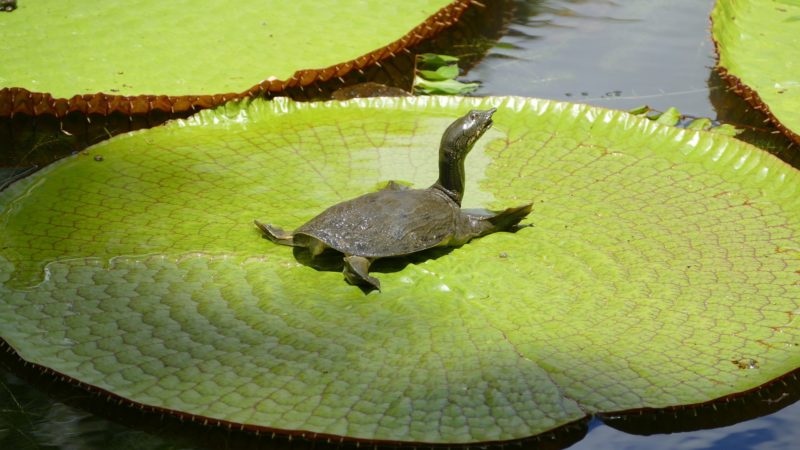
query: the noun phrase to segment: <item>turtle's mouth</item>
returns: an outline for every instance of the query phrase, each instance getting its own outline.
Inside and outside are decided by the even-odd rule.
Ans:
[[[489,110],[485,111],[485,119],[483,123],[480,131],[480,135],[484,134],[484,132],[491,128],[493,124],[492,115],[496,112],[497,108],[492,108]]]

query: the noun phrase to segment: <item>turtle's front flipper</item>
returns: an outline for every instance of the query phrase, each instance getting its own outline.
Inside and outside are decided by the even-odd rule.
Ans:
[[[516,207],[508,208],[496,214],[489,216],[468,215],[472,237],[478,237],[499,231],[511,231],[532,211],[532,204],[529,204]]]
[[[376,278],[368,275],[369,267],[371,261],[367,258],[359,256],[346,256],[344,259],[344,266],[343,273],[347,281],[351,284],[363,286],[369,288],[373,288],[380,291],[380,281]]]
[[[284,231],[283,229],[268,224],[264,224],[255,219],[254,223],[263,233],[268,239],[277,244],[291,246],[295,246],[293,235]]]

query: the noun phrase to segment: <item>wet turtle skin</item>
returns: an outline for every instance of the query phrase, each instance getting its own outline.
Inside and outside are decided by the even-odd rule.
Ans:
[[[344,264],[343,274],[348,282],[370,289],[380,289],[380,280],[369,275],[369,264],[377,258],[407,255],[439,246],[461,246],[474,238],[498,231],[514,229],[531,211],[531,204],[507,209],[493,215],[470,214],[460,208],[464,184],[464,160],[474,144],[492,124],[494,108],[486,111],[471,111],[451,124],[443,135],[439,152],[439,179],[428,189],[407,189],[393,183],[383,190],[367,194],[333,205],[291,233],[274,226],[255,221],[256,226],[274,243],[307,248],[313,258],[329,248],[342,253]]]

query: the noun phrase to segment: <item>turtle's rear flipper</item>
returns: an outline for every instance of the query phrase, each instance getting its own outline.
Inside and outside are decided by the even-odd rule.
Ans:
[[[475,236],[479,237],[499,231],[515,231],[522,226],[517,225],[532,211],[532,204],[529,204],[520,206],[509,208],[490,216],[480,216],[469,214],[472,230]]]
[[[358,256],[346,256],[344,259],[344,266],[343,273],[347,281],[351,284],[358,285],[370,289],[376,289],[380,291],[380,282],[376,277],[369,276],[368,272],[370,263],[370,260],[366,258]]]
[[[493,231],[506,230],[513,230],[519,223],[522,220],[532,211],[532,204],[529,204],[516,207],[508,208],[497,214],[486,219],[493,225]]]
[[[283,229],[268,224],[264,224],[256,220],[253,222],[263,233],[266,238],[277,244],[291,246],[295,246],[293,235],[284,231]]]

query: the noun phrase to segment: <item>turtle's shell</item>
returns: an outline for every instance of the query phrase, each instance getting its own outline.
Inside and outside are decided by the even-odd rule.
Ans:
[[[460,221],[464,220],[458,205],[442,192],[432,188],[423,190],[384,190],[364,195],[332,206],[294,231],[295,240],[301,239],[305,235],[318,239],[328,246],[345,254],[375,258],[404,255],[420,251],[447,243],[456,231]]]

